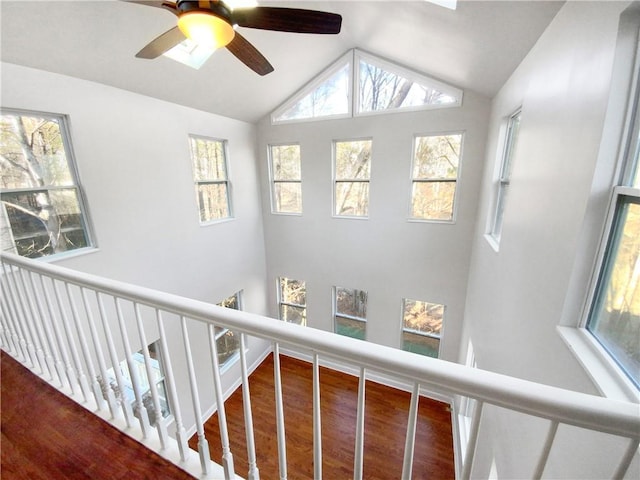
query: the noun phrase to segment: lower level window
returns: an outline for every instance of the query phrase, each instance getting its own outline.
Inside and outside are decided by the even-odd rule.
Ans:
[[[366,339],[367,292],[362,290],[352,289],[341,287],[334,287],[334,331],[339,334],[363,340]]]
[[[278,281],[279,318],[285,322],[294,323],[301,325],[306,326],[307,322],[306,313],[306,285],[304,281],[280,277]]]
[[[240,342],[239,335],[232,331],[226,328],[215,326],[215,339],[219,366],[222,367],[232,362],[240,347]],[[241,292],[238,292],[217,304],[220,306],[233,309],[241,310]]]
[[[403,304],[403,316],[402,349],[408,351],[419,354],[436,358],[439,358],[439,352],[445,306],[440,304],[408,299],[404,299]]]
[[[135,416],[140,419],[141,413],[135,398],[133,377],[136,377],[141,392],[140,396],[142,403],[142,407],[146,410],[150,425],[155,426],[158,420],[154,406],[152,388],[154,384],[157,394],[162,418],[167,418],[171,413],[168,400],[160,342],[156,341],[148,346],[152,378],[148,377],[143,351],[136,352],[132,356],[131,366],[135,369],[135,373],[130,371],[128,362],[124,360],[119,363],[118,368],[123,389],[118,385],[118,376],[113,368],[108,370],[106,382],[100,375],[97,379],[102,390],[103,398],[107,399],[107,393],[110,388],[117,403],[128,402]]]

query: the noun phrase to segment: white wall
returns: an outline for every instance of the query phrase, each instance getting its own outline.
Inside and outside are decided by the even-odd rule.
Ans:
[[[462,107],[418,112],[390,114],[337,120],[328,120],[273,126],[266,117],[258,126],[258,137],[266,247],[272,316],[277,316],[275,297],[277,277],[282,276],[306,281],[308,326],[332,332],[332,286],[340,286],[368,291],[367,322],[367,341],[394,347],[401,346],[402,298],[408,298],[446,305],[441,358],[454,361],[458,358],[459,339],[462,322],[472,234],[475,220],[479,182],[482,174],[489,100],[467,90]],[[412,145],[415,134],[465,132],[457,201],[457,219],[455,224],[408,222],[411,182]],[[372,138],[372,150],[369,219],[332,218],[332,141]],[[301,150],[303,216],[271,214],[268,169],[268,144],[299,143]]]
[[[585,218],[592,190],[610,92],[619,16],[629,2],[567,2],[523,62],[493,100],[487,152],[487,168],[483,181],[477,228],[475,232],[465,312],[465,336],[472,338],[478,367],[530,380],[594,394],[598,393],[592,382],[559,336],[556,327],[567,320],[562,318],[569,284],[584,223],[602,223],[603,219]],[[477,474],[488,473],[493,462],[499,478],[526,478],[531,476],[546,433],[546,422],[531,421],[491,410],[487,415]],[[614,443],[605,439],[594,439],[582,432],[566,432],[564,428],[555,455],[573,458],[570,471],[557,470],[553,458],[544,477],[557,478],[611,478],[613,465],[605,453]],[[485,238],[495,194],[495,182],[504,126],[507,117],[520,105],[522,109],[519,143],[516,150],[499,251],[494,251]],[[575,327],[579,320],[577,316],[572,319]],[[634,479],[637,469],[628,477]]]
[[[249,124],[90,82],[15,65],[3,63],[2,68],[2,107],[65,114],[69,116],[72,143],[94,230],[98,249],[92,253],[57,261],[63,266],[216,304],[242,288],[245,310],[260,314],[267,314],[265,281],[266,269],[255,146],[255,127]],[[234,215],[234,220],[200,227],[189,153],[188,134],[228,140],[229,167]],[[183,364],[178,324],[166,326],[176,349],[175,359]],[[191,406],[185,374],[179,377],[179,389],[183,395],[182,406]],[[250,342],[249,363],[264,351],[265,343],[256,341]],[[196,367],[210,364],[206,347],[197,352]],[[207,410],[213,402],[213,393],[205,390],[202,394],[203,409]],[[236,378],[230,375],[225,384],[226,389]]]

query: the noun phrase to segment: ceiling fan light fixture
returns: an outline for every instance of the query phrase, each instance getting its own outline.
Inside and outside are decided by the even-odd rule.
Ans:
[[[207,12],[199,11],[189,11],[181,14],[178,20],[178,27],[183,34],[199,45],[211,49],[221,48],[229,44],[233,39],[235,35],[235,31],[232,26],[225,20],[217,16]]]

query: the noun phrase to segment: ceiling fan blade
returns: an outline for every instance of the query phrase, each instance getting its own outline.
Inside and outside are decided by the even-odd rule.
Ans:
[[[159,8],[166,10],[178,15],[178,11],[176,6],[176,2],[171,1],[153,0],[121,0],[127,3],[132,3],[147,6]]]
[[[137,58],[150,59],[156,58],[180,43],[186,39],[184,35],[177,26],[176,26],[159,36],[153,40],[135,55]]]
[[[232,12],[232,21],[243,27],[286,32],[324,34],[336,34],[340,32],[342,17],[338,14],[311,10],[274,7],[256,7],[252,9],[239,9]]]
[[[252,44],[236,31],[234,38],[226,47],[233,55],[251,69],[260,75],[263,76],[273,71],[275,69],[268,61]]]

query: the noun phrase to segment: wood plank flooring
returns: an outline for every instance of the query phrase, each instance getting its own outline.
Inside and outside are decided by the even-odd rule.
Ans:
[[[367,380],[365,412],[364,478],[368,480],[397,479],[401,476],[410,394],[372,382]],[[320,368],[321,391],[323,466],[323,478],[330,480],[353,478],[353,469],[357,403],[358,379],[332,370]],[[281,366],[287,443],[288,475],[289,479],[313,479],[312,369],[309,363],[281,355]],[[421,397],[419,404],[413,479],[454,479],[454,469],[451,418],[448,405]],[[269,356],[249,378],[255,435],[257,463],[261,478],[269,480],[279,478],[273,383],[273,356]],[[236,473],[246,478],[248,468],[242,404],[242,392],[239,388],[225,404],[230,439]],[[213,460],[221,464],[221,450],[217,414],[206,421],[205,430]],[[191,448],[198,449],[195,435],[190,441]]]
[[[80,479],[103,480],[134,479],[175,480],[194,478],[86,410],[33,374],[2,351],[1,360],[1,460],[0,475],[3,480],[23,480]]]

